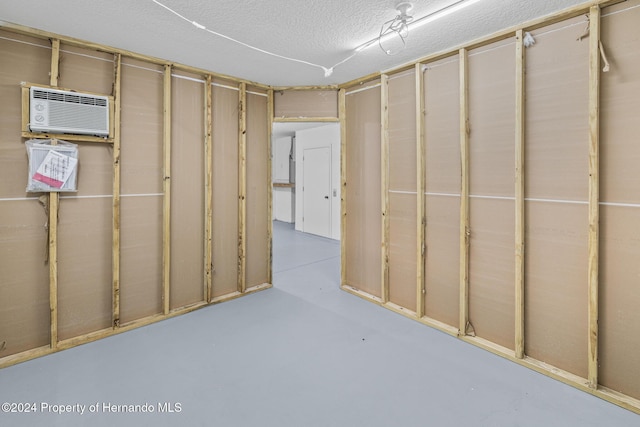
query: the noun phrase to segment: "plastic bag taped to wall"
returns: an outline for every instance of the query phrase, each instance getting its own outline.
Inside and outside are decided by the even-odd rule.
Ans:
[[[27,192],[73,192],[77,191],[78,150],[78,145],[64,141],[47,139],[42,140],[32,139],[25,142],[28,156],[29,169]]]

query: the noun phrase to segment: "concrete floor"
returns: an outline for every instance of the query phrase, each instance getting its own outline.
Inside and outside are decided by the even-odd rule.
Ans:
[[[339,242],[295,232],[290,224],[274,223],[274,288],[106,339],[0,370],[0,402],[34,403],[37,413],[0,413],[0,426],[275,426],[279,427],[434,426],[640,426],[640,416],[339,290]],[[85,413],[54,414],[55,405],[85,405]],[[141,405],[133,410],[154,408],[154,412],[124,413],[109,405]],[[81,406],[64,408],[77,411]]]

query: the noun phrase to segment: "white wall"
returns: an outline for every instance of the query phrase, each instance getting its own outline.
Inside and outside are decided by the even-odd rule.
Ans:
[[[295,175],[295,180],[298,186],[303,184],[303,165],[302,156],[306,148],[316,148],[330,146],[332,155],[332,164],[331,177],[332,181],[331,206],[331,238],[338,240],[340,239],[340,127],[338,123],[330,123],[314,128],[297,131],[295,141],[295,158],[296,162]],[[302,189],[298,188],[298,197],[295,198],[295,230],[302,231],[303,204]]]
[[[287,136],[272,139],[272,179],[274,183],[288,183],[293,180],[290,174],[290,155],[294,138],[291,136]],[[274,187],[272,201],[273,206],[272,213],[272,219],[290,223],[294,222],[294,210],[295,188],[290,188]]]
[[[274,182],[289,182],[290,178],[289,173],[289,158],[292,142],[292,137],[282,137],[274,140],[272,150],[273,155],[272,160],[272,178]]]

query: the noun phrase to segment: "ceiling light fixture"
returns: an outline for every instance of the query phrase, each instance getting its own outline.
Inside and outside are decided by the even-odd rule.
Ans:
[[[406,4],[411,5],[408,1],[398,4],[397,8],[399,15],[394,19],[383,24],[380,36],[358,46],[354,51],[360,52],[378,44],[386,54],[395,54],[393,53],[388,53],[384,46],[391,40],[395,39],[396,43],[400,43],[404,47],[409,30],[413,30],[459,11],[482,0],[460,0],[421,18],[417,19],[407,19],[403,24],[402,21],[396,25],[400,31],[391,31],[384,33],[385,26],[391,22],[398,21],[403,14],[408,18],[413,18],[407,14],[412,8],[406,9]]]
[[[409,15],[409,12],[413,9],[413,5],[407,1],[397,4],[396,9],[398,13],[395,18],[386,22],[382,25],[378,39],[378,43],[381,49],[388,55],[393,55],[404,49],[406,45],[405,39],[409,36],[409,30],[408,23],[413,20],[413,16]]]

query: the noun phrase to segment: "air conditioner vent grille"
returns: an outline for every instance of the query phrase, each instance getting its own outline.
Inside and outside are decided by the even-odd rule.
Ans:
[[[104,107],[108,106],[106,100],[102,98],[88,96],[84,95],[45,91],[41,90],[33,90],[33,98],[38,99],[48,100],[69,103],[88,105],[94,105]]]

